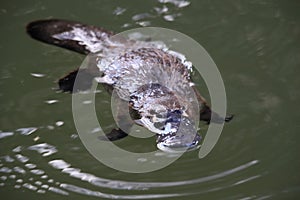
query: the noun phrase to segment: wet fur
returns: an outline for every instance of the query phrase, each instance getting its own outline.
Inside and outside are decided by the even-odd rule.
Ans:
[[[49,19],[47,20],[40,20],[29,23],[26,28],[28,34],[33,38],[37,40],[71,50],[83,54],[87,54],[91,52],[81,41],[67,40],[60,40],[52,36],[68,31],[70,31],[75,27],[82,29],[87,35],[91,34],[96,36],[99,41],[100,42],[108,37],[113,35],[113,33],[102,28],[97,27],[66,20]],[[91,87],[93,79],[96,75],[95,70],[85,69],[80,69],[80,72],[83,78],[82,80],[76,80],[80,84],[75,84],[75,80],[78,73],[78,69],[71,72],[65,76],[58,80],[59,89],[65,92],[76,92],[88,89]],[[176,57],[170,55],[154,49],[151,53],[148,49],[144,50],[142,48],[137,51],[130,54],[131,55],[124,54],[125,60],[127,55],[129,60],[136,56],[142,56],[147,55],[147,59],[151,60],[158,63],[169,66],[173,69],[172,67],[178,67],[177,71],[179,71],[184,79],[189,80],[186,69]],[[205,99],[200,94],[197,89],[193,87],[198,99],[202,106],[200,113],[200,120],[206,121],[209,123],[211,120],[211,116],[213,115],[214,122],[222,123],[224,119],[220,118],[216,113],[212,112]],[[108,135],[108,140],[116,140],[125,137],[127,134],[121,130],[115,129]],[[233,116],[231,115],[226,117],[224,121],[230,121]],[[78,86],[74,89],[74,84]],[[110,86],[106,86],[109,91]]]

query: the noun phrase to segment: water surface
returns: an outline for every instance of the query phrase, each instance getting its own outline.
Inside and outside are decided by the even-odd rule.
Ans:
[[[299,110],[300,20],[300,5],[298,1],[190,1],[190,5],[165,3],[152,0],[140,2],[135,0],[111,1],[105,0],[49,2],[35,0],[25,1],[14,1],[4,1],[0,5],[1,38],[0,43],[1,58],[0,79],[1,116],[0,121],[0,191],[2,197],[17,199],[70,199],[148,199],[152,198],[191,199],[295,199],[300,197],[299,124]],[[66,50],[36,42],[25,34],[25,25],[31,21],[49,17],[75,20],[96,25],[118,32],[132,28],[143,26],[156,26],[174,29],[190,36],[204,46],[218,66],[225,83],[228,101],[228,111],[236,115],[233,121],[226,125],[216,146],[208,156],[200,160],[197,151],[187,153],[171,165],[161,170],[143,174],[128,174],[106,167],[90,155],[79,139],[73,121],[71,103],[71,95],[55,91],[57,79],[79,66],[84,57],[80,55]],[[154,141],[148,140],[138,142],[133,138],[126,138],[116,144],[143,151],[153,148]],[[99,116],[110,116],[110,97],[103,91],[97,107]],[[114,125],[110,117],[101,117],[106,128],[110,128]],[[197,84],[207,97],[206,88],[198,80]],[[207,126],[204,125],[201,131],[205,133]]]

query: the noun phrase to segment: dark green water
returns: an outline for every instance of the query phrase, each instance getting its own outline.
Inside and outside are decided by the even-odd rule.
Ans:
[[[169,9],[170,14],[182,14],[170,22],[155,14],[154,7],[164,6],[155,0],[139,1],[134,0],[50,1],[13,1],[0,2],[0,50],[1,54],[0,83],[1,114],[0,121],[0,194],[2,199],[54,199],[153,198],[165,199],[164,195],[177,196],[170,199],[298,199],[300,195],[299,122],[300,117],[299,113],[300,21],[300,1],[192,1],[188,7],[177,8],[171,4],[165,4]],[[149,13],[155,16],[139,21],[149,21],[151,25],[177,30],[195,39],[207,50],[218,66],[225,83],[229,112],[237,115],[231,123],[226,124],[220,139],[211,153],[203,159],[198,159],[197,151],[187,153],[171,165],[161,170],[143,174],[128,174],[111,169],[100,163],[87,152],[77,135],[72,116],[71,95],[55,92],[57,79],[80,65],[84,57],[72,52],[36,42],[26,35],[25,27],[28,22],[39,19],[52,17],[74,20],[101,26],[118,32],[139,26],[132,20],[132,16],[140,13]],[[149,139],[141,145],[132,138],[127,138],[117,143],[141,150],[150,147]],[[108,95],[103,93],[99,116],[105,116],[109,114],[110,100]],[[127,9],[122,15],[112,14],[117,7]],[[113,122],[108,120],[103,123],[109,127]],[[32,73],[43,74],[40,78],[33,76]],[[57,100],[54,104],[46,103],[50,100]],[[121,27],[126,23],[130,24],[128,28]]]

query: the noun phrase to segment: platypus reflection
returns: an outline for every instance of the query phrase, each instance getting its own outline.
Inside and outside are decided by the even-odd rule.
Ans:
[[[82,54],[95,53],[95,64],[84,69],[77,69],[59,80],[59,88],[65,92],[75,92],[89,89],[92,85],[93,79],[98,82],[104,84],[106,88],[115,89],[120,99],[129,102],[130,112],[134,118],[134,122],[144,127],[157,134],[157,147],[164,151],[175,151],[179,149],[195,149],[200,145],[201,139],[197,132],[197,127],[195,127],[195,119],[191,116],[196,116],[192,105],[191,94],[195,94],[200,107],[200,120],[218,122],[229,121],[232,119],[232,115],[222,118],[212,112],[207,103],[194,86],[190,76],[191,68],[191,63],[186,61],[183,55],[173,51],[168,50],[163,43],[128,40],[112,40],[113,33],[98,27],[86,25],[80,23],[64,20],[51,19],[31,22],[27,27],[27,31],[30,36],[40,41],[72,50]],[[114,129],[105,136],[112,141],[127,136],[130,127],[130,123],[126,128],[121,127],[128,130]],[[122,123],[123,112],[121,108],[117,108],[117,116]],[[75,87],[73,86],[77,75]]]

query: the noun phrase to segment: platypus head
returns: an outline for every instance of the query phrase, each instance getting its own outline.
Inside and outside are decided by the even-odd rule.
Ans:
[[[198,113],[197,111],[193,112],[191,109],[193,108],[190,103],[186,103],[183,99],[190,99],[188,98],[180,98],[182,95],[172,91],[167,87],[158,83],[153,83],[144,85],[131,95],[131,100],[132,108],[138,111],[141,116],[142,117],[134,122],[145,127],[149,130],[157,134],[157,147],[161,150],[167,152],[183,152],[187,150],[191,150],[199,147],[199,145],[201,138],[197,133],[196,125],[194,120],[200,117],[193,117],[193,113]]]
[[[157,143],[157,147],[161,150],[167,152],[181,152],[195,149],[200,147],[201,136],[197,132],[195,125],[192,120],[185,116],[181,110],[171,110],[173,111],[168,111],[167,116],[167,120],[165,121],[164,130],[161,134],[158,134]]]

